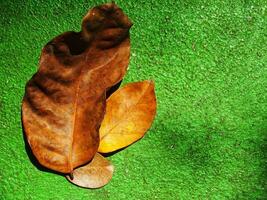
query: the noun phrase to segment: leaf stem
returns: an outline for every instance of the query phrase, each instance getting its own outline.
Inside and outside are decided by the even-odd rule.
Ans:
[[[70,179],[73,180],[74,179],[73,172],[73,170],[69,175]]]

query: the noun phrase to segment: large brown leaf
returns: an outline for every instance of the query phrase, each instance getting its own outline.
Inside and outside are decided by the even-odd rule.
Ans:
[[[114,168],[112,164],[106,159],[98,153],[96,153],[92,161],[88,164],[84,166],[78,168],[73,171],[72,176],[74,177],[67,176],[66,178],[71,182],[79,186],[89,188],[98,188],[103,186],[107,184],[111,179],[113,174]]]
[[[105,110],[106,90],[119,83],[122,79],[126,72],[130,53],[129,29],[132,25],[127,16],[114,3],[110,3],[99,6],[93,8],[83,19],[81,32],[67,32],[57,37],[50,42],[43,48],[40,60],[38,72],[34,75],[27,84],[25,94],[22,105],[22,117],[24,128],[28,142],[35,156],[42,165],[53,170],[64,173],[71,173],[73,169],[90,161],[97,151],[99,143],[99,129]]]
[[[106,153],[114,151],[125,147],[135,142],[144,136],[145,132],[149,129],[153,121],[154,117],[156,113],[156,100],[154,88],[154,83],[151,81],[143,81],[129,84],[113,93],[107,101],[106,113],[103,121],[100,128],[100,145],[98,151],[102,153]]]

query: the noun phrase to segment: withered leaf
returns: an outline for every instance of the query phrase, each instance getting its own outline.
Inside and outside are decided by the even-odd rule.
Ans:
[[[22,120],[27,139],[33,153],[39,162],[46,167],[59,172],[66,173],[71,173],[73,169],[90,161],[97,151],[99,144],[99,128],[105,112],[106,91],[121,81],[126,72],[129,61],[130,49],[129,30],[132,24],[128,18],[119,7],[112,3],[108,3],[93,8],[89,12],[83,19],[81,32],[67,32],[55,38],[44,47],[41,54],[38,72],[30,79],[26,86],[25,94],[22,105]]]
[[[107,184],[111,179],[113,174],[114,168],[112,164],[105,158],[98,153],[96,153],[92,161],[88,164],[84,166],[78,168],[74,170],[72,176],[74,177],[66,176],[68,180],[76,185],[83,187],[90,188],[98,188],[103,186]]]
[[[102,123],[99,131],[100,135],[100,143],[98,151],[102,153],[106,153],[114,151],[125,147],[133,143],[141,138],[150,127],[153,121],[156,111],[156,100],[154,88],[154,83],[151,81],[143,81],[129,84],[113,93],[107,101],[106,112],[104,119]]]

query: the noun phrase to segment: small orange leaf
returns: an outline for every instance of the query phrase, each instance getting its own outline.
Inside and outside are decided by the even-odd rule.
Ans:
[[[141,82],[131,83],[113,93],[107,101],[106,109],[106,113],[105,115],[99,131],[100,133],[100,143],[98,151],[104,153],[111,152],[125,147],[135,142],[144,136],[145,132],[149,129],[153,121],[156,111],[156,100],[153,81],[145,81]]]
[[[68,180],[76,185],[87,188],[99,188],[107,184],[111,179],[113,174],[114,168],[112,164],[106,159],[98,153],[96,153],[92,161],[88,164],[84,166],[78,168],[74,170],[72,176],[73,174],[72,180],[70,176],[65,176]]]

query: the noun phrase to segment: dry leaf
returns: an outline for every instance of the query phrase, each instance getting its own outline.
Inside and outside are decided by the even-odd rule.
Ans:
[[[102,156],[96,152],[95,156],[92,161],[88,164],[84,166],[78,168],[73,171],[73,177],[71,178],[70,176],[66,176],[69,181],[79,186],[89,188],[98,188],[103,186],[107,184],[111,179],[113,174],[114,168],[112,164],[106,159]]]
[[[89,13],[83,19],[81,32],[67,32],[57,37],[50,42],[43,48],[38,71],[27,84],[22,106],[22,116],[23,124],[27,139],[33,153],[39,162],[46,167],[59,172],[66,173],[71,173],[73,169],[90,161],[97,151],[99,144],[99,129],[105,110],[106,90],[119,83],[122,79],[126,72],[129,61],[130,50],[129,29],[132,24],[126,15],[113,2],[92,8]]]
[[[129,145],[141,138],[149,128],[153,121],[156,111],[156,99],[154,89],[154,83],[151,81],[142,81],[144,82],[131,83],[113,93],[107,101],[106,112],[104,119],[102,123],[99,131],[100,135],[100,145],[98,151],[104,153],[111,152],[120,149]]]

